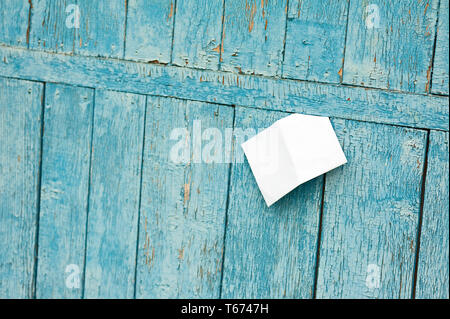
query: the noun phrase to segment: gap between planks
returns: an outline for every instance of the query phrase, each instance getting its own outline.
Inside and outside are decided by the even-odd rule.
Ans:
[[[419,211],[419,219],[417,228],[416,243],[416,247],[414,263],[413,282],[411,294],[411,298],[415,300],[418,271],[419,260],[420,248],[420,241],[422,229],[423,217],[426,187],[426,180],[428,164],[428,160],[430,141],[430,132],[428,129],[427,131],[424,161],[421,184],[421,191]]]

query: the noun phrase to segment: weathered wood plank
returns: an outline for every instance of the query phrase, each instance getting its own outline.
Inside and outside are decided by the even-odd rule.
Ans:
[[[269,1],[247,0],[230,0],[225,2],[225,13],[222,39],[223,47],[221,70],[247,74],[260,74],[269,76],[280,75],[284,40],[287,10],[287,0],[273,0]]]
[[[317,298],[410,298],[412,290],[417,230],[419,217],[421,181],[425,156],[426,133],[422,131],[376,124],[338,120],[333,121],[336,132],[348,160],[347,164],[328,173],[326,179],[317,288]]]
[[[173,53],[172,63],[177,65],[205,69],[218,70],[221,46],[223,6],[224,0],[178,0],[177,2],[174,34]]]
[[[232,129],[233,109],[229,107],[165,98],[148,98],[148,103],[143,174],[136,293],[137,298],[219,298],[223,248],[223,240],[229,169],[229,160],[224,153],[224,137],[226,128]],[[178,162],[175,154],[183,154],[183,149],[187,156],[185,161]],[[216,140],[211,140],[210,133],[218,135]],[[202,146],[196,142],[202,138]]]
[[[134,294],[134,284],[137,232],[143,139],[145,103],[145,96],[101,90],[96,92],[95,99],[94,126],[92,148],[91,181],[89,206],[86,261],[85,298],[132,298]]]
[[[161,63],[169,63],[171,58],[172,39],[173,31],[173,21],[175,13],[175,0],[154,0],[150,3],[144,0],[128,0],[128,11],[126,31],[125,56],[126,59],[136,60],[145,62],[154,61]]]
[[[0,42],[8,45],[26,47],[28,46],[29,34],[29,18],[31,2],[30,0],[2,0],[0,3]]]
[[[0,78],[0,219],[0,280],[0,298],[32,298],[34,289],[33,282],[35,263],[35,246],[39,197],[38,193],[41,144],[42,109],[43,85],[39,83],[6,79]]]
[[[434,61],[432,83],[432,87],[431,89],[433,93],[444,94],[449,94],[449,21],[449,0],[441,0],[440,3],[439,15],[437,33],[437,38]]]
[[[33,1],[33,5],[31,18],[30,39],[30,48],[55,52],[74,53],[76,37],[78,33],[75,24],[77,20],[75,2],[67,0],[43,0],[39,1]]]
[[[118,58],[123,56],[123,52],[125,28],[125,1],[101,1],[79,0],[75,3],[67,0],[41,0],[36,3],[32,10],[31,21],[31,34],[30,47],[47,51],[71,53],[92,56],[97,56]]]
[[[286,36],[285,53],[283,67],[283,77],[324,82],[340,83],[341,79],[344,54],[346,28],[347,22],[348,0],[312,0],[304,1],[297,0],[293,1],[289,1],[289,9]]]
[[[126,10],[125,5],[126,1],[103,1],[79,0],[78,3],[80,7],[80,27],[76,38],[75,53],[78,54],[118,58],[123,56],[125,30]]]
[[[422,229],[421,231],[419,257],[416,290],[416,298],[436,298],[449,299],[449,133],[431,131],[430,139],[424,201]]]
[[[80,298],[82,294],[81,283],[83,276],[86,233],[86,224],[90,158],[93,102],[93,90],[89,89],[55,84],[47,84],[46,89],[42,165],[40,214],[39,227],[39,253],[36,292],[36,298]],[[74,265],[79,268],[71,269],[68,265]],[[72,281],[68,276],[74,276]]]
[[[275,121],[288,115],[284,113],[241,108],[236,110],[235,132],[236,142],[233,149],[236,153],[233,159],[228,220],[226,227],[225,253],[222,297],[227,298],[312,298],[313,292],[321,201],[322,195],[323,177],[319,177],[299,187],[269,208],[264,201],[247,161],[242,161],[244,156],[240,144],[247,139],[242,133],[249,129],[255,131],[270,126]]]
[[[413,92],[428,92],[431,78],[432,54],[434,39],[438,0],[425,1],[407,0],[400,1],[380,0],[350,1],[349,19],[343,79],[345,83]],[[376,18],[378,11],[379,25]]]
[[[444,97],[407,94],[370,89],[286,80],[279,80],[261,77],[237,75],[224,72],[203,71],[177,67],[165,67],[134,62],[114,61],[84,57],[75,57],[9,48],[0,46],[0,75],[43,81],[57,82],[155,95],[176,97],[185,99],[236,105],[301,113],[315,115],[322,115],[391,124],[404,125],[413,127],[449,130],[449,100]]]

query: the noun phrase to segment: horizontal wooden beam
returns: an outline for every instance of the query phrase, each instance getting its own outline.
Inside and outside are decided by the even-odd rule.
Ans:
[[[0,46],[0,76],[47,82],[63,83],[73,85],[122,91],[159,96],[165,96],[198,101],[282,111],[334,117],[428,129],[449,131],[449,104],[448,97],[395,92],[384,90],[341,85],[333,85],[311,82],[234,74],[226,72],[209,71],[172,66],[168,66],[119,60],[76,56],[33,51],[4,46]]]

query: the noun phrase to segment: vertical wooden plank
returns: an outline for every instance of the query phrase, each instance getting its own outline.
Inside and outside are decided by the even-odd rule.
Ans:
[[[348,160],[347,164],[328,173],[326,179],[317,290],[317,298],[410,298],[412,289],[416,240],[419,215],[421,181],[425,154],[426,133],[422,131],[369,123],[337,120],[333,122],[338,137]]]
[[[223,48],[221,70],[247,74],[260,74],[269,76],[280,75],[287,11],[287,0],[260,1],[258,0],[230,0],[225,2],[225,13],[222,39],[223,43]]]
[[[144,0],[128,0],[128,12],[126,32],[125,59],[129,59],[148,62],[153,61],[160,63],[169,63],[171,58],[172,39],[173,31],[173,21],[175,13],[175,0],[155,0],[150,3]]]
[[[70,14],[74,17],[75,12],[70,10],[73,6],[77,2],[66,0],[55,0],[51,1],[47,0],[42,0],[38,1],[33,1],[33,6],[31,18],[30,48],[55,52],[74,53],[75,39],[77,29],[70,24],[66,25],[67,20],[74,23],[71,19]],[[69,12],[65,12],[67,8]]]
[[[348,0],[311,0],[303,1],[298,0],[294,1],[289,1],[289,9],[286,35],[285,54],[283,66],[283,77],[306,80],[337,83],[341,80],[344,53],[346,26],[347,22]]]
[[[434,39],[438,0],[417,1],[413,0],[392,1],[388,0],[365,0],[361,1],[350,1],[349,18],[343,79],[345,83],[421,93],[428,92],[431,78],[431,64]],[[379,25],[377,21],[376,16],[379,16]]]
[[[223,6],[224,0],[178,0],[177,3],[174,36],[172,64],[203,69],[209,69],[216,70],[218,69],[221,46]]]
[[[436,298],[449,299],[449,136],[448,132],[431,131],[430,139],[424,201],[422,228],[421,232],[416,291],[416,298]]]
[[[73,53],[83,55],[109,57],[118,58],[123,56],[123,52],[125,28],[125,1],[102,1],[80,0],[76,1],[60,0],[55,1],[45,0],[40,0],[35,3],[32,12],[32,17],[31,40],[30,47],[57,52]],[[74,21],[73,17],[79,12],[79,23],[78,27],[73,25]]]
[[[441,0],[440,3],[439,15],[437,33],[437,38],[434,61],[432,84],[432,92],[440,94],[449,94],[449,67],[448,63],[449,59],[449,0]]]
[[[74,281],[78,278],[80,283],[83,276],[85,249],[85,237],[88,192],[90,151],[93,103],[93,90],[89,89],[55,84],[47,84],[46,88],[42,167],[40,219],[39,224],[39,253],[36,292],[37,298],[81,298],[81,284],[77,287],[75,281],[66,285],[66,281],[70,275],[75,276]],[[74,265],[79,268],[71,269],[68,265]]]
[[[145,106],[145,96],[101,90],[96,92],[95,99],[94,126],[92,149],[91,179],[88,222],[86,265],[85,298],[132,298],[134,294],[134,282],[139,201]]]
[[[143,174],[136,294],[137,298],[219,298],[223,247],[223,240],[229,169],[229,159],[224,149],[226,128],[232,129],[233,109],[228,107],[169,98],[148,98],[148,103]],[[186,152],[186,162],[174,161],[174,155],[182,152],[180,148]],[[210,134],[217,134],[217,139],[213,140]],[[197,143],[198,139],[202,140],[202,147]],[[212,163],[214,154],[218,156]]]
[[[243,161],[243,154],[240,144],[247,139],[243,134],[246,130],[257,130],[271,125],[275,121],[287,115],[282,113],[247,109],[236,109],[235,133],[236,141],[234,148],[236,155],[233,160],[228,218],[226,230],[225,251],[222,297],[227,298],[312,298],[313,292],[320,210],[322,194],[323,177],[319,177],[300,186],[269,208],[264,201],[247,161]]]
[[[126,0],[104,1],[80,0],[78,2],[80,9],[80,27],[77,31],[77,35],[75,45],[75,53],[84,55],[110,57],[118,58],[123,56],[123,51],[125,32],[125,24],[126,10],[125,6]]]
[[[33,294],[33,281],[35,262],[35,246],[38,208],[38,194],[41,139],[43,85],[39,83],[6,79],[0,77],[0,218],[0,279],[0,298],[31,298]]]
[[[29,18],[31,2],[30,0],[2,0],[0,3],[0,43],[1,43],[13,46],[27,47],[29,36]]]

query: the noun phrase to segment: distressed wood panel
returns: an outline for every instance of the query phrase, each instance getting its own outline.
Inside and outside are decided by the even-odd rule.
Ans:
[[[340,83],[341,79],[343,63],[348,9],[349,0],[313,0],[303,1],[297,0],[295,1],[289,1],[289,7],[286,37],[285,51],[283,67],[283,77],[324,82]]]
[[[105,1],[77,0],[80,7],[80,27],[76,38],[75,53],[85,55],[109,57],[118,58],[123,56],[125,31],[126,10],[125,5],[126,1]]]
[[[328,173],[326,179],[317,290],[317,298],[410,298],[412,290],[417,230],[419,217],[421,181],[425,155],[426,133],[422,131],[376,124],[338,120],[333,120],[336,133],[348,160],[347,164]]]
[[[142,194],[136,292],[137,298],[219,298],[223,248],[223,240],[229,169],[229,152],[225,153],[225,128],[232,129],[233,109],[229,107],[165,98],[148,98],[148,103],[142,188]],[[178,161],[175,154],[186,154],[186,161]],[[209,134],[215,134],[215,139]]]
[[[73,53],[75,49],[75,45],[77,33],[77,29],[72,27],[76,20],[75,16],[76,14],[74,6],[77,2],[66,0],[41,0],[39,1],[33,1],[33,5],[31,19],[30,43],[29,47],[33,49],[40,49],[55,52]]]
[[[449,24],[449,0],[441,0],[440,3],[439,15],[437,33],[437,38],[434,61],[432,84],[432,92],[440,94],[449,94]]]
[[[83,277],[85,250],[87,208],[91,143],[93,100],[93,90],[56,84],[47,84],[46,88],[42,163],[41,196],[39,228],[39,253],[36,292],[37,298],[80,298],[82,294],[81,285],[72,289],[66,285],[66,279],[71,284],[77,285],[69,276],[79,274],[79,278]],[[78,269],[65,268],[70,265],[75,265]]]
[[[132,62],[102,60],[88,57],[74,57],[0,47],[0,75],[18,77],[40,81],[60,82],[69,84],[113,89],[137,93],[176,97],[184,99],[277,110],[315,115],[320,115],[415,127],[448,130],[449,124],[449,101],[446,97],[399,93],[371,89],[320,84],[300,81],[280,80],[261,77],[237,75],[224,72],[205,71]]]
[[[221,47],[223,7],[224,0],[178,0],[177,2],[173,48],[173,64],[196,68],[218,70]]]
[[[280,75],[287,11],[287,0],[273,0],[269,1],[247,0],[231,0],[225,2],[225,13],[222,39],[223,47],[221,70],[247,74],[260,74],[269,76]]]
[[[132,298],[134,294],[134,283],[140,186],[144,123],[145,97],[132,94],[101,90],[96,92],[95,98],[94,129],[92,147],[91,181],[89,205],[86,261],[85,298]]]
[[[31,1],[23,0],[2,0],[0,3],[0,43],[16,46],[27,47],[29,38],[29,18]]]
[[[93,56],[97,56],[118,58],[123,56],[123,52],[125,28],[125,1],[102,1],[80,0],[76,1],[59,0],[55,1],[45,0],[38,0],[32,10],[31,21],[31,40],[30,47],[55,52],[62,52]],[[75,27],[74,22],[79,11],[79,25]]]
[[[0,219],[0,280],[0,298],[31,298],[34,292],[33,281],[35,262],[35,246],[39,196],[38,196],[42,114],[43,85],[39,83],[6,79],[0,78]]]
[[[227,298],[312,298],[313,291],[319,223],[319,218],[322,194],[323,177],[319,177],[300,186],[269,208],[264,201],[247,161],[243,162],[244,156],[240,144],[248,138],[243,133],[249,129],[255,131],[249,137],[262,128],[269,126],[288,114],[248,109],[237,109],[235,129],[236,141],[233,149],[236,153],[232,169],[231,186],[229,198],[228,221],[226,227],[226,238],[222,297]]]
[[[432,131],[430,135],[430,139],[424,201],[422,228],[421,233],[416,292],[416,298],[436,298],[449,299],[449,133]]]
[[[397,1],[381,0],[350,1],[349,19],[343,79],[345,83],[413,92],[428,92],[431,78],[431,64],[434,39],[438,0],[425,1],[407,0]],[[379,21],[378,28],[375,20],[376,12],[379,12]]]
[[[171,53],[173,33],[173,21],[175,13],[175,0],[154,0],[150,3],[144,0],[128,0],[128,11],[126,33],[125,58],[128,59],[148,62],[153,61],[161,63],[169,63],[171,58]]]

